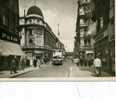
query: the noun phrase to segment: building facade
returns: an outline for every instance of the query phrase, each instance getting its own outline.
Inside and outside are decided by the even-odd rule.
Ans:
[[[19,41],[20,41],[18,29],[19,23],[19,1],[17,0],[0,0],[0,69],[9,69],[9,63],[11,60],[10,61],[11,57],[10,59],[11,56],[16,56],[21,57],[19,56],[24,55],[24,53],[22,51],[20,46],[19,45]]]
[[[95,10],[94,15],[97,22],[96,30],[95,41],[95,53],[98,54],[98,52],[102,60],[103,66],[103,70],[107,71],[111,73],[114,73],[115,67],[115,37],[114,22],[114,3],[115,5],[114,1],[116,0],[94,0],[95,6]]]
[[[25,52],[27,56],[27,58],[31,61],[31,65],[33,60],[33,59],[38,58],[44,59],[48,61],[52,58],[52,56],[54,49],[57,49],[57,43],[59,40],[53,32],[50,26],[44,21],[44,17],[42,12],[40,8],[36,6],[33,6],[28,9],[27,14],[24,14],[24,16],[20,18],[20,29],[21,41],[20,41],[22,48]]]
[[[92,60],[94,56],[94,45],[93,47],[94,43],[93,34],[94,34],[94,30],[91,30],[91,28],[94,24],[95,25],[91,19],[92,17],[92,12],[94,9],[94,2],[93,4],[92,0],[78,0],[77,18],[76,27],[76,33],[74,45],[74,51],[75,55],[76,55],[80,58],[82,65],[88,65],[88,61]]]

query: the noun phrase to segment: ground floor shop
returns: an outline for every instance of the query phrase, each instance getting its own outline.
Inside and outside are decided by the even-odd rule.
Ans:
[[[25,56],[25,54],[22,50],[19,44],[15,43],[2,40],[0,40],[0,70],[9,70],[10,66],[10,64],[13,58],[15,58],[17,62],[17,68],[19,68],[18,65],[19,67],[19,62],[21,57],[24,56]]]
[[[31,48],[28,48],[24,49],[24,50],[26,54],[26,59],[29,60],[29,66],[33,66],[33,64],[34,60],[38,60],[38,59],[42,62],[40,63],[45,63],[50,61],[52,58],[53,54],[53,50],[43,49],[44,48],[40,49],[40,48],[35,49],[37,48],[33,48],[29,49]]]
[[[108,37],[106,37],[104,38],[99,41],[95,43],[95,55],[99,55],[102,61],[102,70],[106,71],[110,73],[114,73],[114,68],[115,70],[114,66],[115,62],[114,63],[115,57],[115,46],[114,41],[110,42],[109,43]]]
[[[94,55],[94,51],[92,50],[82,50],[84,51],[80,51],[79,54],[80,62],[83,67],[83,65],[86,66],[92,66],[93,65]]]

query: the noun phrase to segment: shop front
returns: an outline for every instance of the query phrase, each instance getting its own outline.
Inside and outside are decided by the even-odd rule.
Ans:
[[[99,55],[101,59],[102,63],[102,70],[107,72],[110,73],[112,72],[112,61],[111,58],[112,60],[111,52],[113,56],[113,52],[115,52],[111,50],[114,49],[112,47],[108,40],[108,37],[106,37],[104,38],[95,44],[95,55]]]
[[[16,57],[16,58],[19,63],[21,56],[25,56],[25,53],[24,53],[19,45],[15,43],[13,43],[6,41],[0,40],[0,70],[9,70],[10,65],[9,67],[9,65],[11,61],[12,58],[15,57]]]

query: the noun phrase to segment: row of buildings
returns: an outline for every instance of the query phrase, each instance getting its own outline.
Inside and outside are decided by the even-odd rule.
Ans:
[[[44,17],[42,12],[40,8],[34,5],[28,9],[27,14],[24,10],[24,15],[23,17],[19,17],[19,1],[17,0],[0,0],[0,68],[1,70],[5,69],[9,69],[9,64],[11,57],[15,57],[14,56],[20,60],[21,56],[26,57],[32,64],[33,59],[38,58],[45,58],[49,60],[51,59],[53,52],[57,49],[64,51],[64,45],[59,39],[53,32],[51,28],[48,24],[48,23],[44,21]]]
[[[82,61],[82,62],[86,62],[90,60],[93,60],[96,55],[99,55],[102,61],[103,70],[108,71],[106,72],[114,73],[115,63],[115,38],[114,21],[114,6],[115,8],[114,3],[115,5],[114,0],[78,0],[77,20],[76,25],[76,33],[74,45],[75,45],[74,50],[75,55],[79,56]]]

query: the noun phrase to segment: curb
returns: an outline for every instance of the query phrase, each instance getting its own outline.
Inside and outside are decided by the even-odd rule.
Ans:
[[[30,70],[20,73],[16,74],[15,74],[9,77],[10,78],[14,78],[21,75],[25,74],[38,69],[38,68]]]

